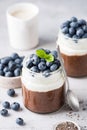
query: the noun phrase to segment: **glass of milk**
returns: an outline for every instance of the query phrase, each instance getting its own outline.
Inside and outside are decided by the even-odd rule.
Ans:
[[[21,50],[26,50],[31,49],[37,46],[38,44],[38,18],[39,10],[37,6],[31,3],[18,3],[10,7],[7,11],[7,18],[8,30],[10,42],[10,44],[13,48]]]

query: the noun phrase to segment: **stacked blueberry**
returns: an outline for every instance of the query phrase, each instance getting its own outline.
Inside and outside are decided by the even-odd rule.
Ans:
[[[68,37],[75,39],[87,38],[87,22],[83,19],[78,20],[76,17],[73,17],[69,20],[68,20],[61,25],[61,27],[62,33],[63,33]]]
[[[56,50],[52,51],[45,49],[37,49],[40,50],[44,50],[44,51],[47,55],[51,55],[50,54],[54,57],[54,60],[50,62],[46,61],[46,59],[44,58],[39,57],[37,54],[31,54],[29,60],[26,64],[27,64],[27,68],[34,72],[40,73],[41,71],[45,77],[49,76],[50,74],[50,72],[52,72],[56,70],[60,67],[60,61],[58,59],[57,51]]]
[[[0,75],[2,76],[9,77],[13,77],[20,76],[22,67],[22,62],[24,57],[20,57],[17,53],[13,53],[11,56],[5,57],[1,59],[0,60]]]

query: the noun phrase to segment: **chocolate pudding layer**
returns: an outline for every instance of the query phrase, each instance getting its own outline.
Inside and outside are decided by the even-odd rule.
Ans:
[[[62,53],[62,56],[64,60],[64,65],[67,72],[68,76],[76,77],[87,76],[87,53],[86,55],[78,56],[69,56]]]
[[[63,106],[64,102],[64,89],[65,85],[64,85],[57,89],[51,91],[45,92],[40,92],[28,90],[24,84],[22,86],[23,99],[25,107],[34,112],[41,113],[48,113],[53,112],[58,110]]]

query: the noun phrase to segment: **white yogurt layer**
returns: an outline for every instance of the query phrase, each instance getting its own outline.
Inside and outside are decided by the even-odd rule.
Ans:
[[[59,31],[57,43],[58,46],[59,44],[60,48],[60,49],[63,54],[70,55],[70,56],[73,55],[83,55],[87,54],[87,38],[81,39],[78,40],[77,43],[71,38],[66,38],[65,36],[61,31],[60,29]]]
[[[27,68],[23,68],[22,73],[22,82],[28,90],[41,92],[45,92],[57,89],[61,87],[64,83],[65,81],[64,76],[60,66],[60,69],[59,69],[56,71],[52,73],[53,74],[47,77],[45,77],[41,74],[43,73],[38,73],[33,75],[35,76],[33,77],[30,72]]]

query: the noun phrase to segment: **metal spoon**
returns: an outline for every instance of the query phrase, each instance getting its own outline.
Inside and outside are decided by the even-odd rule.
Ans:
[[[64,73],[65,78],[67,87],[68,88],[66,94],[66,101],[68,105],[73,109],[71,110],[78,111],[79,109],[79,102],[77,97],[69,88],[69,83],[65,69],[63,63],[62,58],[60,53],[60,49],[58,45],[57,47],[58,55],[60,60],[61,66]]]

